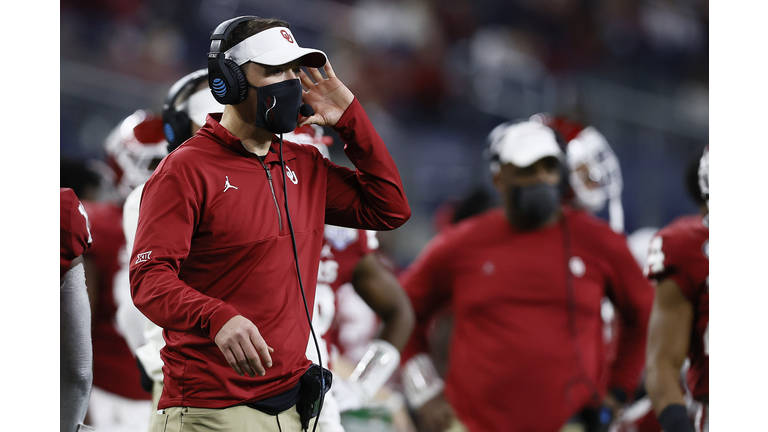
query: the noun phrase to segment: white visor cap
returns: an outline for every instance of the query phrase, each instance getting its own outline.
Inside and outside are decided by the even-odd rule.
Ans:
[[[562,160],[563,154],[557,142],[554,131],[547,126],[534,122],[523,122],[510,125],[502,125],[503,129],[491,132],[492,146],[492,151],[498,155],[500,164],[510,163],[518,167],[526,167],[545,157],[551,156]]]
[[[327,58],[324,52],[314,49],[300,47],[289,29],[285,27],[273,27],[258,33],[247,38],[225,52],[225,58],[232,60],[240,66],[249,61],[270,66],[277,66],[289,63],[301,57],[303,66],[319,68],[325,65]]]
[[[191,120],[199,126],[205,125],[206,121],[206,116],[210,113],[220,113],[224,111],[224,106],[216,101],[209,88],[206,87],[191,95],[186,101],[179,105],[178,110],[187,112]]]

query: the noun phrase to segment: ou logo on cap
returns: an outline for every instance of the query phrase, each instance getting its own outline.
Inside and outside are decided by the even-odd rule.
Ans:
[[[281,33],[284,38],[289,42],[292,43],[294,42],[290,34],[285,30],[281,30]]]

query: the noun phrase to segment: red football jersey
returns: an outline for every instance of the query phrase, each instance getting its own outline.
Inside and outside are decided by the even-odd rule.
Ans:
[[[336,344],[338,331],[336,327],[332,327],[336,313],[337,305],[337,292],[342,285],[351,282],[354,270],[361,258],[371,252],[368,242],[368,233],[364,230],[326,225],[324,229],[323,244],[318,272],[317,287],[315,301],[315,311],[313,317],[313,325],[317,336],[322,336],[327,344]],[[324,365],[328,359],[328,350],[321,347]],[[308,355],[315,352],[314,344],[310,341]]]
[[[685,297],[692,303],[694,311],[693,323],[688,355],[691,363],[687,378],[689,388],[694,398],[698,399],[709,394],[708,378],[709,374],[708,342],[709,306],[709,237],[708,216],[702,217],[697,215],[678,218],[655,235],[651,242],[645,272],[651,280],[660,281],[666,278],[670,278],[677,283]]]
[[[113,283],[115,275],[120,267],[119,254],[126,244],[122,228],[122,207],[111,203],[101,203],[85,202],[84,205],[89,215],[94,241],[92,247],[83,255],[93,261],[98,272],[98,301],[92,316],[93,364],[93,385],[109,392],[132,399],[145,400],[151,399],[151,395],[142,389],[140,383],[140,374],[136,362],[125,340],[117,331],[114,324],[116,309],[113,293]]]
[[[73,190],[69,188],[60,188],[60,277],[64,276],[68,270],[72,261],[80,255],[91,246],[92,240],[87,213]]]

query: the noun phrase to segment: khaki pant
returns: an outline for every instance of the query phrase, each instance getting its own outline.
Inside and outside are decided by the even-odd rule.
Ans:
[[[301,432],[300,418],[294,406],[275,416],[266,414],[246,406],[235,406],[230,408],[217,409],[186,407],[172,407],[164,409],[162,414],[156,414],[157,418],[156,428],[153,432],[259,432],[263,431],[270,432]]]
[[[468,432],[468,431],[464,425],[459,421],[457,417],[454,417],[446,432]]]
[[[153,432],[157,431],[158,420],[165,417],[157,414],[156,415],[158,403],[161,396],[164,385],[162,381],[154,381],[152,392],[152,400],[151,398],[152,407],[150,415],[149,432]]]

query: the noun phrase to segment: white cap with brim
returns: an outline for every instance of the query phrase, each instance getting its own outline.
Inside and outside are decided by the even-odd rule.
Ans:
[[[548,127],[539,123],[529,121],[509,125],[505,124],[498,127],[491,132],[491,151],[498,156],[499,164],[510,163],[518,167],[526,167],[545,157],[555,157],[562,160],[563,154],[557,142],[554,131]]]
[[[274,27],[260,32],[247,38],[225,52],[225,58],[232,60],[240,66],[249,61],[270,66],[277,66],[289,63],[297,59],[301,58],[303,66],[319,68],[325,65],[327,58],[324,52],[314,49],[300,47],[289,29],[285,27]]]
[[[220,113],[224,111],[224,106],[216,101],[209,88],[206,87],[193,94],[185,101],[179,105],[178,110],[187,112],[191,120],[199,126],[205,125],[207,113]]]

